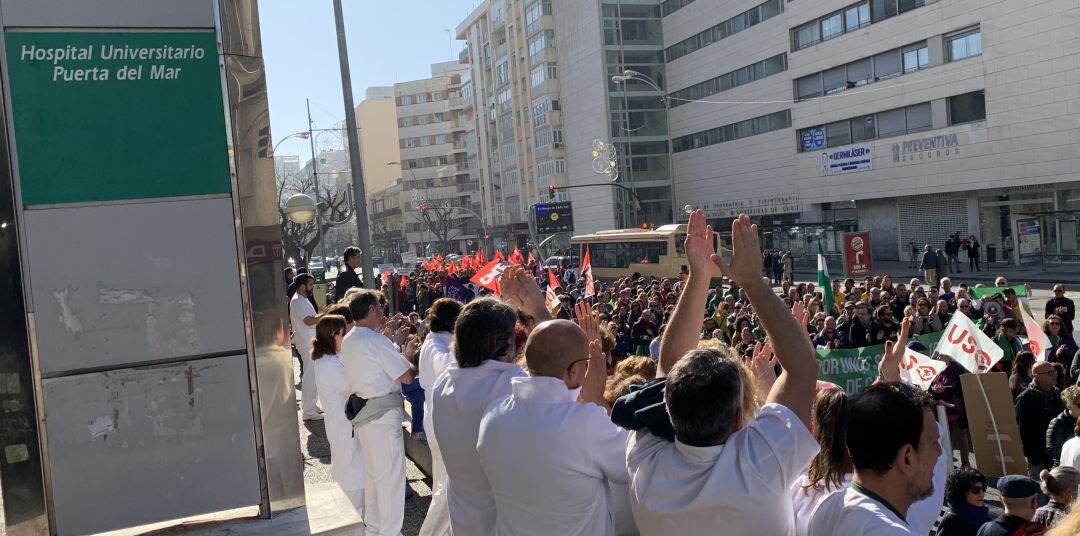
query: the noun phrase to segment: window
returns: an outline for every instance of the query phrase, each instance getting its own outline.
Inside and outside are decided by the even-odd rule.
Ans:
[[[801,100],[823,95],[821,73],[814,74],[800,78],[796,82],[796,87],[797,99]]]
[[[774,113],[687,135],[681,136],[672,140],[673,152],[680,152],[698,148],[783,129],[790,127],[790,110],[784,110]]]
[[[404,95],[402,96],[401,97],[401,104],[404,105],[411,105],[413,101],[411,95]]]
[[[786,54],[781,54],[753,64],[671,93],[669,97],[672,107],[678,106],[701,99],[732,88],[749,83],[786,70]]]
[[[419,104],[428,102],[428,95],[425,93],[421,93],[416,95],[416,102]]]
[[[407,148],[411,148],[416,147],[416,139],[414,138],[406,138],[405,141],[405,145]]]
[[[424,115],[425,116],[419,116],[419,124],[422,125],[426,125],[429,123],[428,116]]]
[[[932,129],[931,107],[929,103],[925,103],[909,106],[905,109],[907,121],[907,133],[916,132]]]
[[[869,4],[866,3],[848,8],[844,13],[845,21],[845,30],[849,32],[861,28],[870,24],[870,11]]]
[[[986,115],[985,110],[985,97],[983,92],[981,91],[956,96],[948,98],[949,120],[950,125],[979,121],[985,120]]]
[[[844,32],[843,18],[841,13],[836,13],[821,19],[821,40],[827,40],[843,34]]]
[[[981,54],[981,36],[980,29],[976,28],[974,29],[965,31],[946,38],[949,57],[950,62]]]
[[[508,61],[504,60],[497,63],[495,67],[495,79],[496,85],[500,86],[509,82],[510,78]]]
[[[896,0],[871,0],[872,21],[877,22],[896,15],[897,13],[897,7]]]
[[[904,109],[899,109],[891,110],[877,114],[877,118],[879,137],[884,138],[897,135],[903,135],[906,131],[906,117]]]
[[[873,56],[875,80],[881,80],[886,79],[903,73],[903,67],[901,51],[899,49],[895,49]]]
[[[429,146],[430,144],[430,139],[428,136],[424,136],[420,138],[420,144],[422,147],[425,146]]]
[[[873,81],[874,77],[873,73],[872,58],[866,58],[847,64],[847,81],[849,86],[859,86],[867,84]]]
[[[773,17],[783,12],[783,0],[769,0],[748,10],[673,45],[665,49],[666,61],[673,61],[748,28]],[[817,26],[816,20],[813,25]]]
[[[851,143],[869,140],[876,138],[876,123],[874,115],[866,115],[868,116],[850,119],[851,139]]]
[[[828,94],[848,88],[847,87],[847,81],[846,66],[841,66],[822,72],[824,94]]]
[[[695,0],[665,0],[661,5],[663,16],[667,16],[681,8],[693,2]]]
[[[927,67],[928,63],[928,48],[926,42],[907,46],[902,49],[903,59],[903,67],[905,73],[910,73],[918,70]]]
[[[528,52],[530,56],[530,64],[534,64],[543,59],[541,54],[545,48],[553,48],[555,44],[554,30],[544,30],[528,40]]]
[[[795,30],[795,50],[806,48],[820,41],[820,31],[819,26],[816,21]]]
[[[898,0],[898,13],[903,13],[910,10],[920,7],[924,5],[924,0]]]
[[[850,120],[845,120],[826,125],[826,140],[827,146],[832,147],[846,145],[851,142],[850,124]]]
[[[437,122],[442,122],[444,121],[444,117],[442,112],[437,112],[434,114],[434,121]]]
[[[446,95],[444,92],[440,91],[436,91],[431,93],[431,100],[434,101],[439,101],[444,100],[446,99]]]
[[[438,134],[436,138],[436,144],[443,144],[447,143],[447,138],[445,134]]]
[[[405,127],[409,127],[413,126],[413,118],[411,117],[407,117],[402,119],[402,126]]]

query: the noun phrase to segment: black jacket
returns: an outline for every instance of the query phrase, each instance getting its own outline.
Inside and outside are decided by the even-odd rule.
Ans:
[[[1075,418],[1066,410],[1061,413],[1052,419],[1046,432],[1046,447],[1051,463],[1047,469],[1060,465],[1060,456],[1064,443],[1075,436],[1074,429],[1076,422]]]
[[[1030,465],[1045,465],[1049,460],[1049,456],[1046,446],[1046,436],[1051,420],[1065,410],[1060,391],[1056,386],[1047,391],[1041,391],[1033,381],[1030,386],[1021,393],[1015,402],[1015,410],[1025,457]]]
[[[363,284],[358,274],[353,270],[347,268],[339,273],[336,279],[334,301],[337,302],[344,298],[346,292],[352,288],[362,288]]]
[[[939,524],[937,532],[937,536],[976,536],[978,529],[967,525],[960,516],[953,512],[950,508],[946,507],[944,515]]]
[[[937,257],[933,251],[927,252],[924,251],[922,254],[919,268],[922,270],[934,269],[935,271],[937,268]],[[931,282],[926,282],[929,284]]]
[[[873,343],[869,342],[869,337],[871,326],[865,326],[857,319],[852,321],[848,331],[848,342],[851,348],[859,348],[869,346]]]

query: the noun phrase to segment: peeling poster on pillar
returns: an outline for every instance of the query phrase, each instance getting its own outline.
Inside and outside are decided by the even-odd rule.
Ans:
[[[58,31],[6,30],[5,41],[21,194],[25,205],[35,205],[203,195],[230,192],[230,184],[221,75],[214,31]]]

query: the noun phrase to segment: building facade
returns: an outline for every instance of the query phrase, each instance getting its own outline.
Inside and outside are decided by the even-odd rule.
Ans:
[[[973,235],[1000,260],[1006,241],[1020,253],[1040,247],[1054,259],[1069,260],[1080,251],[1076,219],[1080,209],[1080,34],[1069,22],[1080,15],[1080,6],[1065,0],[1038,0],[1019,4],[973,0],[898,0],[787,2],[781,0],[726,2],[669,0],[663,4],[663,27],[678,199],[692,199],[721,230],[738,211],[748,212],[764,227],[766,246],[806,251],[819,233],[833,251],[842,231],[870,230],[873,255],[880,259],[905,259],[904,246],[910,241],[940,247],[949,234]]]
[[[432,76],[425,79],[394,84],[401,173],[401,207],[407,243],[419,254],[464,252],[476,250],[483,235],[482,211],[479,180],[470,175],[466,134],[467,118],[461,94],[463,78],[469,68],[456,60],[432,65]]]
[[[468,63],[471,84],[468,92],[474,107],[470,113],[476,146],[477,175],[482,181],[483,201],[495,245],[523,246],[528,238],[530,211],[533,204],[552,200],[549,186],[568,186],[566,159],[552,4],[551,0],[518,1],[488,0],[481,3],[457,28],[457,36],[467,43],[461,59]],[[567,200],[566,192],[557,192],[554,199]]]
[[[364,181],[368,192],[380,191],[392,185],[401,175],[398,124],[394,87],[389,86],[376,86],[365,89],[365,99],[355,108],[358,130]]]

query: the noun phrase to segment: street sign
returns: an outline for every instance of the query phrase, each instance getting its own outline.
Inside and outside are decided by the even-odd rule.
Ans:
[[[870,275],[872,271],[872,262],[870,244],[870,233],[866,231],[844,233],[843,238],[844,264],[846,276],[861,276]]]
[[[538,234],[552,234],[560,232],[574,232],[572,209],[570,202],[554,202],[552,203],[539,203],[533,205],[533,210],[536,223],[536,229]]]

